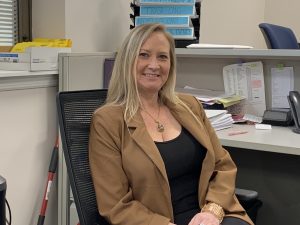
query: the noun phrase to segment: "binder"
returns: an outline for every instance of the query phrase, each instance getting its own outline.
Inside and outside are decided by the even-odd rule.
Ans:
[[[192,27],[187,27],[189,28],[183,27],[177,27],[173,28],[171,27],[167,27],[167,31],[176,39],[192,39],[196,38],[194,36],[194,28]]]
[[[148,15],[195,15],[195,6],[193,5],[141,5],[140,8],[140,14],[141,16]]]
[[[142,24],[151,23],[160,23],[165,25],[169,27],[187,27],[191,26],[191,21],[190,16],[137,16],[135,19],[135,25],[137,26]]]

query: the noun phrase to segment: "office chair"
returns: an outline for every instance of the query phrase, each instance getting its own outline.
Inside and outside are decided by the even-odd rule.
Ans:
[[[265,40],[268,48],[271,49],[299,49],[299,44],[295,35],[293,31],[289,28],[277,25],[266,23],[260,23],[259,26],[260,30],[261,30]]]
[[[98,210],[95,193],[90,171],[88,156],[88,142],[91,117],[95,109],[105,102],[107,91],[105,90],[94,90],[90,91],[85,91],[63,92],[57,94],[57,106],[59,123],[61,135],[62,146],[66,164],[69,179],[79,219],[81,225],[109,225],[104,218],[99,215]]]
[[[91,177],[88,156],[88,142],[91,118],[94,111],[105,102],[107,90],[103,89],[101,90],[71,91],[61,92],[57,94],[57,103],[58,115],[63,151],[65,158],[67,170],[74,199],[78,215],[80,221],[80,225],[109,225],[104,218],[99,215],[94,188]],[[236,189],[236,194],[241,203],[246,210],[251,219],[255,222],[257,211],[261,204],[261,203],[257,198],[257,192],[241,189]]]

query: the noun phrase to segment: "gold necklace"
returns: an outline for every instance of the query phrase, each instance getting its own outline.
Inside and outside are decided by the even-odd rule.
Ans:
[[[146,109],[142,108],[144,112],[148,114],[154,121],[157,125],[157,131],[161,133],[164,132],[165,128],[163,124],[158,120],[153,117]],[[159,109],[157,118],[159,118],[160,112],[160,107],[161,107],[159,104]]]

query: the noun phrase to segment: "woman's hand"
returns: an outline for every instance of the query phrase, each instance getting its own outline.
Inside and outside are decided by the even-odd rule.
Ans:
[[[220,225],[218,218],[213,214],[209,212],[200,212],[202,213],[197,213],[192,219],[188,225]]]
[[[170,223],[167,225],[175,225],[177,224]]]

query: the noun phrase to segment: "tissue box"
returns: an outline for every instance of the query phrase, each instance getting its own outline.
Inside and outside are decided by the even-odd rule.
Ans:
[[[0,53],[0,70],[16,70],[37,71],[58,70],[58,53],[63,52],[71,52],[71,48],[65,48],[43,47],[30,47],[25,50],[25,52],[23,53],[4,52]]]

